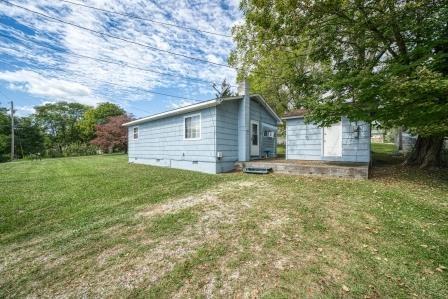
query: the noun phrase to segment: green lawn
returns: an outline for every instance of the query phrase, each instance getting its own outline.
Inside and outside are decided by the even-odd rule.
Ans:
[[[0,297],[126,297],[254,297],[275,298],[298,297],[425,297],[448,298],[448,249],[448,170],[425,171],[399,166],[400,157],[389,158],[394,149],[387,145],[375,146],[377,166],[368,181],[276,175],[257,176],[240,174],[208,175],[178,170],[128,164],[125,156],[101,156],[16,162],[0,164]]]

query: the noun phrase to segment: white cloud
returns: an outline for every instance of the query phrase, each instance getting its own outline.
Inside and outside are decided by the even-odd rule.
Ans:
[[[169,104],[168,108],[173,109],[175,109],[191,105],[197,102],[195,101],[185,100],[181,100],[179,101],[173,101]]]
[[[20,70],[21,71],[8,72],[0,72],[0,79],[8,82],[13,85],[15,89],[25,91],[33,95],[46,96],[51,98],[68,97],[81,97],[90,96],[91,92],[89,88],[83,85],[73,82],[50,78],[47,78],[39,74],[32,71]]]
[[[156,71],[173,73],[220,83],[225,77],[228,82],[234,83],[236,72],[228,68],[215,66],[153,50],[137,45],[106,37],[71,26],[53,22],[20,9],[11,7],[1,2],[0,11],[24,25],[37,29],[35,34],[30,35],[8,25],[0,23],[0,29],[7,34],[26,40],[19,43],[11,43],[7,45],[9,50],[0,47],[0,54],[7,54],[13,62],[28,63],[14,76],[6,72],[0,73],[15,88],[53,100],[57,98],[67,98],[72,101],[92,103],[105,100],[120,101],[123,105],[135,101],[148,101],[154,97],[140,89],[152,90],[159,88],[169,89],[176,88],[181,89],[184,96],[190,98],[214,97],[214,92],[210,85],[187,82],[183,79],[95,61],[68,54],[69,52],[129,64]],[[95,30],[131,40],[164,50],[208,60],[217,63],[226,63],[227,57],[234,46],[230,38],[200,33],[149,22],[103,13],[90,9],[48,0],[25,0],[16,3],[34,10]],[[155,2],[137,0],[87,0],[85,4],[105,9],[198,29],[229,34],[232,26],[241,19],[237,0],[232,0],[229,4],[230,10],[224,9],[220,3],[208,1],[194,3],[179,1],[163,0]],[[53,51],[37,46],[36,42],[59,48],[62,52]],[[61,78],[61,80],[49,79],[51,77]],[[24,68],[29,72],[25,77]],[[110,82],[118,85],[105,84]]]
[[[20,117],[26,116],[34,113],[35,111],[34,107],[24,105],[26,106],[15,106],[14,108],[15,112],[15,116],[16,115]]]

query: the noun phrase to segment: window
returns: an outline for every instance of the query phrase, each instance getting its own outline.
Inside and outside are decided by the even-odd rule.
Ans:
[[[274,131],[264,130],[263,135],[265,137],[273,138],[275,137],[275,133]]]
[[[195,114],[197,115],[188,116],[184,118],[184,138],[187,139],[200,139],[201,133],[201,118],[200,114]]]
[[[258,124],[256,123],[252,123],[252,145],[257,146],[258,144]]]
[[[134,127],[133,130],[133,138],[134,140],[138,139],[139,135],[139,130],[138,130],[139,128],[138,127]]]

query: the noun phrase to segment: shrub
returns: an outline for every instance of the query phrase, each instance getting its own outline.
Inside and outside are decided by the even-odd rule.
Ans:
[[[85,143],[74,143],[63,147],[62,150],[62,154],[64,157],[81,156],[96,155],[97,153],[98,148],[94,145]]]

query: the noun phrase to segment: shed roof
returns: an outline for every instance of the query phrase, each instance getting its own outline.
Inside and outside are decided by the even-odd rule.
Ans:
[[[301,108],[300,109],[290,110],[292,111],[285,112],[283,117],[281,118],[284,119],[301,118],[305,116],[305,115],[308,111],[307,109]]]
[[[123,124],[123,126],[130,126],[148,122],[155,120],[164,118],[176,115],[183,114],[199,110],[210,107],[218,106],[220,104],[225,101],[238,100],[243,99],[244,96],[232,96],[234,97],[218,98],[214,99],[200,102],[190,105],[175,109],[160,113],[154,114],[149,116],[134,120],[130,122]],[[278,123],[282,123],[281,119],[274,111],[266,102],[262,96],[258,94],[249,95],[251,99],[256,100],[276,119]]]

